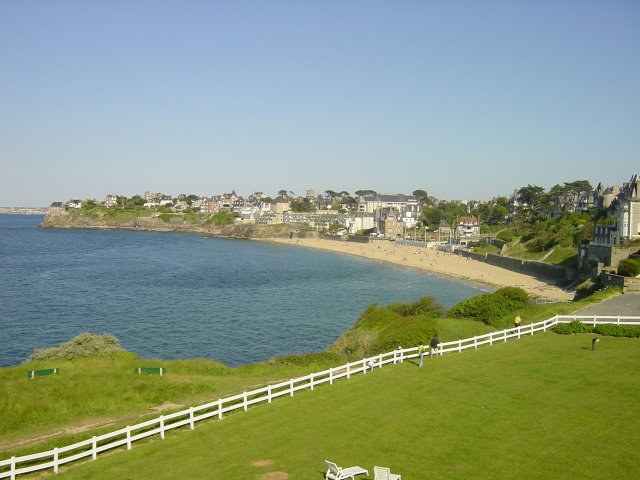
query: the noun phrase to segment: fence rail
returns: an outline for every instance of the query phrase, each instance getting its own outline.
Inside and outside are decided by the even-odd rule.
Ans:
[[[366,374],[373,368],[381,368],[386,365],[400,363],[407,359],[418,357],[418,347],[399,349],[303,376],[235,395],[159,417],[69,445],[51,450],[34,454],[11,458],[0,461],[0,479],[9,478],[13,480],[19,475],[50,469],[57,473],[60,466],[88,457],[96,460],[98,454],[116,448],[124,446],[130,451],[134,442],[157,435],[163,440],[167,431],[188,426],[193,431],[196,422],[212,418],[222,419],[224,415],[237,410],[247,411],[249,406],[265,402],[270,403],[275,399],[282,396],[294,397],[294,392],[308,389],[312,390],[319,385],[332,384],[337,380],[360,374]],[[547,320],[501,331],[454,341],[440,343],[439,348],[434,352],[427,350],[426,355],[434,353],[440,356],[449,353],[459,352],[484,345],[498,343],[547,330],[560,323],[568,323],[575,321],[594,326],[602,324],[640,325],[640,317],[636,316],[556,316]]]

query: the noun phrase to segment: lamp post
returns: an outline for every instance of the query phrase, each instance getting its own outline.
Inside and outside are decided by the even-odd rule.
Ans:
[[[595,349],[596,344],[599,342],[599,338],[596,337],[592,339],[592,349],[590,350],[594,351]]]

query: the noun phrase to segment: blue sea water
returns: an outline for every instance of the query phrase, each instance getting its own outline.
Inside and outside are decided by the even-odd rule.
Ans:
[[[50,229],[38,228],[42,216],[0,215],[0,366],[16,365],[24,361],[34,349],[55,346],[83,332],[110,333],[116,336],[124,348],[144,357],[165,359],[203,357],[219,360],[232,367],[284,355],[323,350],[349,328],[368,305],[412,301],[428,294],[447,307],[481,292],[477,287],[408,269],[357,257],[278,244],[202,237],[198,235],[148,232]]]

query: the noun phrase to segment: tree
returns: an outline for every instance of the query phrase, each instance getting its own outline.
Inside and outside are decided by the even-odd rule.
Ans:
[[[486,221],[488,225],[496,225],[503,224],[509,215],[509,210],[505,206],[499,205],[495,205],[492,209],[491,213],[489,217]]]
[[[429,197],[428,193],[424,190],[416,190],[412,192],[412,195],[418,199],[420,203],[424,205],[428,205],[429,203]]]
[[[283,197],[287,196],[287,190],[283,189],[278,191],[278,196],[282,196]]]
[[[189,207],[191,206],[193,202],[199,199],[199,196],[193,194],[189,194],[185,199],[186,202]]]
[[[521,219],[530,223],[535,221],[538,218],[547,218],[551,212],[551,198],[545,191],[543,187],[533,185],[528,185],[519,189],[517,193],[517,199],[521,206],[519,207],[517,212]]]
[[[424,209],[421,214],[420,219],[424,224],[428,225],[432,228],[437,228],[442,220],[442,212],[439,208],[433,207],[429,207],[431,208]]]
[[[290,205],[292,212],[314,212],[315,208],[314,204],[307,197],[302,199],[297,199],[291,200]]]
[[[130,201],[132,201],[135,206],[144,206],[144,205],[146,202],[146,200],[138,195],[133,195],[135,196],[131,197]]]
[[[366,196],[375,196],[379,194],[376,191],[372,190],[357,190],[356,192],[355,190],[355,195],[359,197]]]
[[[326,190],[324,193],[324,195],[332,201],[338,196],[338,193],[332,190]]]

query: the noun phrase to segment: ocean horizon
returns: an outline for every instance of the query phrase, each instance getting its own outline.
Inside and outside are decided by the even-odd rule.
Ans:
[[[280,356],[323,351],[354,323],[368,305],[413,301],[428,294],[448,308],[463,299],[487,291],[486,287],[358,257],[265,242],[209,238],[197,234],[108,230],[74,230],[38,228],[43,217],[38,215],[0,215],[0,356],[0,367],[22,364],[34,349],[56,346],[83,332],[114,334],[123,347],[147,359],[206,358],[220,361],[232,367],[253,363]]]

